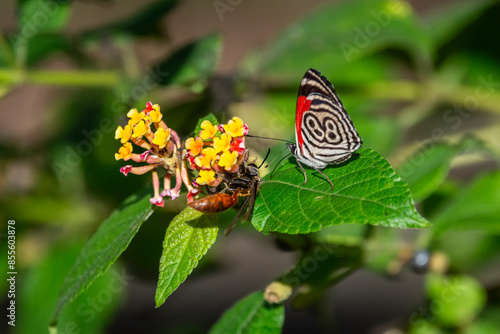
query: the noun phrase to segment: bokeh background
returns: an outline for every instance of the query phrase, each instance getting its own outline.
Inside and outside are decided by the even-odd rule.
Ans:
[[[0,184],[1,258],[6,260],[6,221],[16,219],[17,261],[17,327],[11,328],[2,320],[1,331],[12,333],[45,333],[61,284],[84,243],[122,200],[150,183],[150,176],[124,176],[117,171],[122,164],[113,158],[120,145],[113,139],[116,126],[123,125],[126,112],[134,106],[141,110],[147,100],[161,105],[167,124],[185,138],[191,135],[198,119],[212,111],[222,122],[239,115],[249,126],[251,134],[293,140],[295,97],[302,76],[309,67],[317,68],[333,82],[366,145],[378,151],[396,167],[427,145],[458,142],[471,133],[477,142],[465,154],[452,158],[441,183],[420,197],[419,210],[425,214],[483,174],[497,171],[500,146],[500,47],[496,40],[500,7],[497,1],[272,1],[69,1],[58,7],[48,0],[19,2],[0,2]],[[220,238],[188,280],[157,310],[153,305],[163,238],[168,223],[186,205],[182,196],[149,218],[118,262],[62,313],[60,333],[71,332],[71,323],[84,333],[205,333],[225,310],[250,292],[261,289],[292,266],[298,254],[281,249],[273,236],[260,235],[248,224],[238,226],[229,238]],[[300,312],[287,305],[284,333],[382,333],[411,331],[411,316],[426,306],[425,277],[402,265],[397,256],[359,271],[327,291],[321,300]],[[445,252],[455,272],[470,274],[481,283],[488,298],[485,327],[476,333],[499,333],[493,318],[500,313],[499,227],[485,231],[466,231],[427,247]],[[259,162],[271,146],[271,158],[279,154],[284,146],[261,139],[247,142]],[[494,204],[500,197],[491,183],[487,218],[498,225],[500,214]],[[409,231],[390,238],[394,244],[411,247],[418,236]],[[7,306],[5,279],[1,281],[2,310]],[[221,225],[231,221],[234,211],[223,214]]]

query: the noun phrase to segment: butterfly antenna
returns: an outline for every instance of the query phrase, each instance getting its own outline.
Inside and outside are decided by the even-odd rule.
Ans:
[[[249,135],[247,133],[246,137],[262,139],[266,139],[271,140],[281,141],[289,143],[293,143],[293,142],[283,139],[269,137],[265,137]]]
[[[290,153],[286,155],[281,159],[280,160],[273,169],[270,174],[270,178],[268,179],[271,179],[274,172],[283,161],[284,160],[290,156],[291,155],[293,154]]]
[[[260,169],[267,159],[270,153],[270,150],[272,149],[269,148],[265,157],[262,162],[258,167],[258,169]]]
[[[289,148],[287,147],[285,147],[272,161],[265,166],[265,168],[268,168],[276,159],[280,157],[284,150],[285,152],[285,150]],[[282,161],[281,159],[280,162]]]

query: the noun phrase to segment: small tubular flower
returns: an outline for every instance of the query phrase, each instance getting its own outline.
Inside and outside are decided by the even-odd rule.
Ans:
[[[204,148],[201,153],[202,153],[207,160],[212,161],[216,159],[217,158],[217,154],[214,148],[210,147],[206,147],[208,148]]]
[[[210,183],[215,180],[215,171],[213,170],[201,170],[197,179],[196,178],[196,183],[199,185],[204,185]]]
[[[224,129],[226,133],[233,137],[240,137],[246,135],[248,132],[248,128],[239,117],[233,117],[233,119],[229,121],[227,125],[224,125]]]
[[[130,126],[134,126],[145,117],[145,113],[143,112],[141,112],[139,113],[136,108],[132,108],[134,109],[130,109],[130,110],[127,114],[127,115],[130,119],[128,123]]]
[[[216,152],[217,153],[221,152],[225,152],[230,149],[231,143],[231,136],[225,133],[223,133],[220,138],[214,138],[213,146]]]
[[[230,171],[235,164],[236,164],[238,156],[238,154],[236,151],[232,152],[227,151],[222,154],[218,163],[219,166],[224,168],[226,170]]]
[[[199,155],[202,149],[203,145],[203,141],[200,137],[196,137],[196,139],[195,139],[191,137],[186,140],[185,147],[187,149],[189,156],[193,157]]]
[[[235,138],[234,138],[231,143],[231,151],[235,151],[239,154],[241,155],[246,149],[245,142],[243,138],[239,137]]]
[[[132,138],[140,138],[146,134],[150,131],[149,127],[147,126],[144,120],[140,120],[134,127],[132,135]]]
[[[167,131],[160,127],[155,133],[154,136],[152,143],[156,145],[161,149],[165,147],[170,138],[170,132],[167,128]]]
[[[153,105],[152,109],[148,114],[152,122],[157,123],[159,123],[161,120],[163,116],[161,112],[160,111],[160,107],[156,104],[154,105]]]
[[[119,125],[115,132],[115,139],[120,139],[122,144],[124,144],[130,139],[132,132],[132,128],[130,125],[126,125],[124,129],[120,126]]]
[[[140,175],[151,172],[153,180],[154,195],[149,201],[155,206],[164,206],[164,197],[168,196],[172,199],[178,197],[183,183],[189,190],[193,189],[187,172],[186,159],[186,153],[181,151],[182,147],[178,134],[166,125],[161,114],[159,105],[148,102],[145,109],[139,113],[135,108],[128,111],[129,123],[123,128],[119,126],[115,132],[115,138],[120,139],[123,145],[115,155],[115,159],[131,160],[138,163],[144,163],[140,166],[127,165],[119,169],[126,177],[129,173]],[[159,168],[164,169],[164,189],[160,192]],[[133,144],[143,149],[143,154],[132,153]],[[200,137],[193,142],[199,141],[199,148],[197,153],[201,152],[204,144]],[[175,175],[175,187],[171,189],[171,180]]]
[[[186,196],[188,203],[190,203],[194,201],[194,197],[198,195],[200,191],[199,190],[199,189],[194,188],[190,190],[189,191],[187,196]]]
[[[217,154],[216,154],[214,149],[210,147],[202,149],[202,155],[197,156],[195,159],[195,164],[199,167],[203,169],[210,169],[211,167],[212,161],[213,161],[217,158]]]
[[[131,157],[133,148],[131,143],[130,142],[126,142],[122,147],[121,146],[118,153],[115,153],[115,158],[117,161],[121,159],[122,159],[125,161],[129,160]]]
[[[200,136],[203,140],[207,140],[213,138],[218,131],[218,127],[213,125],[212,124],[209,120],[204,120],[201,125],[202,130],[200,132]]]

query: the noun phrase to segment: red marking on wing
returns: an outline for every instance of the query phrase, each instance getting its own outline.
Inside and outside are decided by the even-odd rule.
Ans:
[[[306,96],[299,96],[297,100],[296,113],[296,119],[295,117],[296,125],[296,131],[298,143],[300,146],[301,152],[302,150],[303,140],[301,130],[301,126],[304,112],[310,109],[311,101],[312,100],[308,100]]]

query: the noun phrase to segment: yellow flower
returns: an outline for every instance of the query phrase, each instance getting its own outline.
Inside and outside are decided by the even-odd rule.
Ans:
[[[218,127],[213,125],[212,124],[209,120],[204,120],[201,125],[201,128],[204,129],[200,131],[200,136],[203,140],[207,140],[210,139],[215,136],[215,135],[218,131]]]
[[[214,161],[217,157],[217,155],[215,151],[212,147],[207,147],[202,150],[202,155],[197,157],[196,156],[195,163],[196,165],[201,168],[205,168],[210,169],[212,161]]]
[[[123,144],[127,142],[130,138],[132,132],[132,128],[130,125],[126,125],[124,129],[120,126],[119,125],[115,132],[115,139],[121,139],[121,143]]]
[[[144,119],[145,115],[144,111],[139,113],[136,108],[132,108],[127,114],[127,115],[130,119],[128,123],[129,125],[133,126],[137,124],[142,120]]]
[[[200,137],[196,137],[196,139],[192,138],[188,138],[185,143],[185,148],[189,151],[189,155],[192,156],[197,156],[201,151],[203,146],[203,142],[201,138]]]
[[[132,138],[140,138],[144,135],[148,133],[150,130],[148,126],[146,125],[144,120],[141,120],[135,126],[133,130]]]
[[[200,172],[199,170],[199,175],[195,182],[199,184],[200,185],[204,185],[209,183],[215,180],[215,171],[213,170],[201,170]]]
[[[161,149],[165,147],[170,138],[170,133],[169,129],[165,130],[161,127],[156,131],[155,135],[154,133],[154,138],[152,142],[152,143],[156,145]]]
[[[160,111],[160,108],[158,104],[156,104],[152,106],[152,109],[149,114],[150,119],[155,123],[157,123],[161,121],[163,115],[162,114]]]
[[[122,159],[125,161],[129,160],[131,156],[133,148],[131,143],[130,142],[126,142],[119,150],[119,153],[115,153],[115,158],[117,161],[121,159]]]
[[[219,166],[223,167],[227,170],[229,170],[236,164],[238,156],[238,154],[236,151],[232,152],[227,151],[222,154],[218,163]]]
[[[238,117],[233,117],[233,119],[228,122],[228,124],[223,126],[224,129],[226,133],[233,137],[238,137],[242,136],[246,134],[246,130],[248,129],[241,119]]]
[[[226,152],[230,148],[231,144],[231,136],[225,133],[223,134],[222,134],[220,138],[214,138],[213,146],[215,149],[216,153],[222,152]]]

